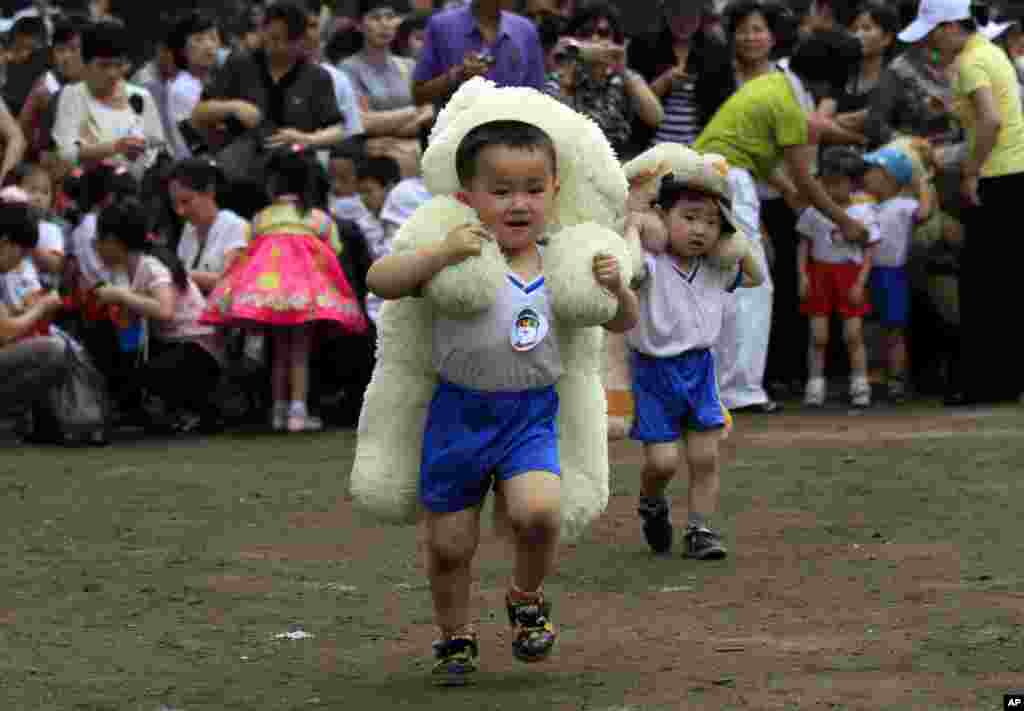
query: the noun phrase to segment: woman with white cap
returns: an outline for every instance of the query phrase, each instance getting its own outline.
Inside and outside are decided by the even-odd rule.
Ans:
[[[961,258],[960,285],[961,321],[961,342],[951,390],[947,395],[948,404],[971,404],[1015,400],[1024,389],[1024,376],[1011,349],[990,348],[990,340],[1005,325],[998,307],[1003,301],[1006,285],[1014,282],[1016,265],[1024,252],[1019,236],[1005,229],[1024,190],[1024,120],[1016,71],[1008,56],[979,31],[977,21],[983,13],[973,12],[969,0],[921,0],[916,20],[899,35],[902,41],[912,43],[924,42],[934,63],[943,66],[953,65],[953,109],[967,132],[968,154],[962,166],[961,193],[968,206],[966,239]]]

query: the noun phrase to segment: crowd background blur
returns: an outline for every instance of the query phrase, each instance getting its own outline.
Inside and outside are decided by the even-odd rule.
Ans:
[[[284,150],[311,157],[310,204],[334,218],[331,242],[343,273],[369,318],[369,333],[318,338],[310,362],[310,409],[339,424],[353,425],[372,366],[377,300],[364,289],[368,264],[388,252],[395,232],[429,195],[419,175],[420,158],[438,110],[459,85],[475,76],[546,92],[596,121],[624,161],[656,143],[674,142],[722,151],[747,175],[736,177],[734,207],[771,274],[767,285],[738,297],[720,346],[723,398],[730,407],[761,413],[779,412],[778,400],[799,395],[807,377],[808,323],[800,312],[797,219],[808,206],[823,204],[813,166],[820,146],[841,144],[862,154],[896,142],[914,159],[914,198],[934,194],[939,210],[913,232],[908,251],[910,381],[915,393],[944,396],[949,405],[1017,399],[1024,384],[1011,362],[981,351],[996,326],[989,258],[978,258],[980,242],[1012,250],[1013,178],[1024,170],[1024,124],[1020,119],[1020,82],[1024,80],[1024,5],[1008,1],[980,5],[964,0],[921,0],[944,23],[910,44],[898,36],[919,15],[917,0],[650,0],[290,0],[275,3],[234,0],[167,0],[154,7],[134,0],[3,0],[0,11],[0,207],[18,206],[0,214],[0,371],[29,383],[13,409],[42,401],[69,368],[67,342],[104,374],[120,425],[216,428],[212,411],[266,414],[273,348],[257,329],[216,329],[217,386],[210,394],[215,407],[192,396],[183,403],[145,380],[157,372],[130,333],[211,335],[189,321],[256,239],[251,224],[269,206],[267,164]],[[149,245],[169,259],[188,312],[144,306],[167,296],[159,279],[129,279],[106,260],[95,248],[104,212],[141,198]],[[884,382],[885,328],[869,317],[865,327],[879,382]],[[847,375],[846,347],[839,341],[828,359],[831,376]],[[736,125],[763,131],[763,146],[730,134]],[[980,140],[992,154],[981,164],[972,156]],[[809,47],[832,48],[808,67]],[[780,108],[777,116],[755,108],[764,98]],[[809,168],[791,160],[799,148]],[[23,371],[36,353],[39,370]]]

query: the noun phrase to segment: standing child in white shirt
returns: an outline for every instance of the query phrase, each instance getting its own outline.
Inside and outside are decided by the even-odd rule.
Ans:
[[[638,290],[640,321],[626,336],[630,349],[635,418],[630,437],[644,443],[645,457],[639,508],[645,539],[656,554],[670,551],[674,537],[665,490],[680,468],[678,441],[684,439],[690,482],[684,556],[700,560],[721,559],[727,554],[719,533],[710,526],[709,517],[717,511],[720,485],[719,442],[728,418],[719,397],[713,348],[721,331],[726,302],[737,288],[761,285],[765,276],[748,250],[738,266],[722,267],[712,258],[724,232],[733,231],[720,202],[730,197],[725,159],[695,154],[685,176],[670,174],[662,180],[656,199],[657,211],[664,222],[667,251],[659,254],[653,244],[645,240],[645,274]],[[634,221],[626,228],[640,238],[641,226]]]
[[[906,331],[910,316],[910,286],[906,266],[913,231],[916,225],[927,219],[931,211],[930,200],[920,201],[911,192],[915,181],[913,161],[905,151],[893,146],[888,146],[864,156],[864,160],[870,167],[864,177],[865,190],[879,201],[876,208],[881,241],[876,249],[870,284],[872,297],[878,317],[885,331],[889,400],[902,401],[906,396],[907,362]]]
[[[810,346],[808,354],[808,377],[804,405],[819,407],[825,403],[827,391],[825,373],[831,315],[836,314],[841,318],[850,361],[850,399],[854,407],[868,407],[871,403],[871,389],[867,373],[867,356],[863,333],[863,317],[872,312],[867,293],[867,282],[871,271],[873,246],[880,239],[874,205],[852,203],[853,181],[865,172],[864,161],[849,148],[833,148],[824,152],[819,165],[819,179],[833,201],[846,209],[848,215],[869,228],[868,246],[846,242],[835,224],[814,207],[805,209],[798,220],[797,231],[801,238],[798,250],[798,271],[801,312],[810,318]]]

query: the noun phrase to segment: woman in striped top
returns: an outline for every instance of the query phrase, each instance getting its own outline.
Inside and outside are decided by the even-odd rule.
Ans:
[[[649,81],[652,90],[662,101],[665,117],[657,129],[645,131],[634,125],[634,144],[641,148],[657,143],[674,142],[691,145],[713,114],[732,92],[734,86],[720,81],[728,60],[727,48],[709,30],[709,22],[713,17],[709,3],[694,3],[690,0],[665,0],[662,6],[665,27],[661,32],[648,38],[639,38],[629,46],[629,64]]]

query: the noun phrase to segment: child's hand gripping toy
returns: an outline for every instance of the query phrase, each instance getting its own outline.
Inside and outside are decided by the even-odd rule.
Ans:
[[[700,154],[680,144],[663,143],[649,149],[626,164],[624,170],[631,187],[630,204],[639,206],[645,199],[648,205],[656,201],[661,182],[668,176],[718,197],[724,218],[722,237],[706,256],[722,270],[735,268],[751,252],[749,240],[736,227],[729,206],[732,195],[728,181],[729,165],[723,157],[713,154]],[[662,222],[660,230],[647,227],[645,216],[644,228],[637,231],[644,249],[653,253],[663,252],[668,244],[667,231]]]
[[[396,253],[437,244],[458,226],[480,222],[475,211],[454,197],[463,189],[456,170],[456,153],[463,138],[474,128],[493,121],[514,120],[533,124],[551,137],[556,151],[556,170],[560,188],[543,251],[544,277],[556,324],[564,373],[558,383],[563,535],[572,540],[606,507],[609,493],[608,476],[606,405],[602,379],[604,336],[599,326],[616,316],[618,300],[596,281],[594,259],[603,253],[617,258],[625,284],[643,259],[638,244],[631,247],[614,229],[621,229],[626,215],[627,181],[612,148],[596,124],[553,99],[529,88],[499,88],[485,79],[475,78],[462,85],[439,115],[421,168],[428,189],[435,197],[418,209],[400,229],[393,244]],[[424,287],[424,297],[385,302],[380,313],[378,359],[361,414],[350,488],[357,504],[384,521],[410,524],[417,519],[419,470],[426,413],[438,379],[431,364],[433,315],[441,312],[452,318],[470,317],[491,308],[509,270],[498,244],[484,239],[479,253],[444,269]]]

